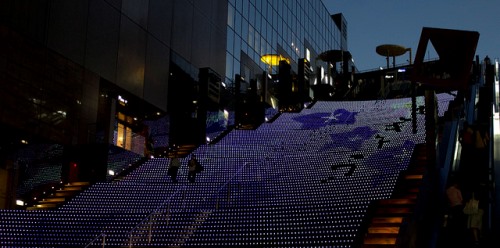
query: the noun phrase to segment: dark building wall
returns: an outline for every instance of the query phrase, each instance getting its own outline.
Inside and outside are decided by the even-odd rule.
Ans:
[[[85,142],[89,123],[95,123],[97,110],[97,98],[99,94],[99,77],[95,74],[77,64],[42,46],[38,43],[30,41],[23,36],[1,25],[0,28],[0,122],[17,129],[42,138],[63,144]]]
[[[227,1],[217,0],[208,1],[176,0],[172,1],[152,0],[86,0],[78,1],[50,0],[43,1],[7,0],[0,3],[1,20],[6,26],[78,64],[163,110],[167,110],[168,74],[171,48],[197,68],[209,67],[224,75],[225,63],[225,29],[227,13]]]

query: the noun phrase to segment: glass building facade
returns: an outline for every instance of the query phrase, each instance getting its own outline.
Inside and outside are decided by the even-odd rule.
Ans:
[[[258,74],[248,63],[244,58],[250,58],[263,71],[269,70],[268,66],[261,61],[261,56],[267,54],[279,54],[291,60],[292,70],[297,70],[297,64],[300,58],[307,58],[313,67],[323,67],[323,73],[327,72],[325,63],[316,59],[318,54],[328,50],[347,50],[346,38],[333,20],[331,15],[321,1],[313,0],[292,0],[288,1],[270,0],[228,0],[226,71],[225,72],[227,82],[232,82],[236,73],[248,77],[253,77],[247,73]],[[271,73],[277,73],[277,67],[273,67]]]
[[[288,62],[290,83],[285,87],[291,97],[299,91],[299,83],[293,77],[300,74],[300,61],[305,58],[313,75],[300,85],[333,84],[330,65],[317,58],[322,52],[330,50],[347,50],[345,22],[340,25],[319,0],[117,0],[50,1],[8,0],[0,2],[0,47],[4,52],[0,54],[0,67],[2,94],[0,98],[1,124],[20,132],[43,138],[55,143],[68,145],[96,143],[107,143],[130,149],[135,144],[126,142],[137,136],[139,141],[152,137],[155,147],[165,147],[175,143],[204,143],[211,129],[216,134],[235,124],[239,102],[255,102],[244,107],[249,111],[257,106],[267,113],[269,105],[277,111],[277,105],[271,103],[280,93],[278,83],[279,65],[269,66],[260,58],[267,54],[279,55]],[[236,92],[238,76],[243,76],[244,82]],[[163,117],[157,127],[152,127],[151,120]],[[313,91],[303,86],[305,94],[313,99]],[[258,96],[250,100],[248,93],[252,91],[252,85]],[[259,112],[256,122],[265,120]]]

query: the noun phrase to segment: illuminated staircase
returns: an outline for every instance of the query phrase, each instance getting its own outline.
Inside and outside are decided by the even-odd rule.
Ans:
[[[417,203],[417,197],[422,183],[426,165],[425,146],[421,145],[416,145],[414,152],[414,159],[407,170],[402,172],[391,199],[382,199],[374,202],[370,211],[372,216],[368,223],[363,237],[362,248],[397,247],[403,247],[398,245],[403,226],[407,224],[413,216],[414,211]]]
[[[54,209],[62,205],[75,196],[86,189],[91,184],[88,182],[73,182],[71,183],[63,184],[57,189],[55,189],[42,199],[37,201],[33,206],[25,208],[27,210],[35,210],[50,209]]]

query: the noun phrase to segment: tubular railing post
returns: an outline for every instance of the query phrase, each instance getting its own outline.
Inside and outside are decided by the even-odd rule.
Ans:
[[[106,236],[107,235],[103,234],[102,245],[103,248],[105,247],[105,244],[106,240],[105,242],[106,238]]]
[[[185,204],[186,196],[187,189],[185,187],[183,193],[182,202],[183,208],[185,208]]]
[[[167,226],[169,225],[170,217],[170,201],[167,208],[166,221]]]
[[[152,219],[154,215],[151,215],[151,218],[149,222],[148,235],[148,244],[152,243],[151,242],[152,236],[152,224],[153,220]]]

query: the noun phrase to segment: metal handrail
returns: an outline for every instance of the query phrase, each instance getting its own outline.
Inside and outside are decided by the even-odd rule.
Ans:
[[[131,237],[136,230],[142,225],[148,221],[152,216],[162,211],[165,206],[169,206],[167,211],[170,211],[170,203],[174,197],[182,192],[184,192],[188,185],[184,185],[175,191],[169,198],[164,201],[154,210],[144,218],[135,226],[128,232],[127,237],[129,237],[129,247],[131,247],[131,242],[130,244]],[[235,174],[233,175],[221,186],[211,195],[209,197],[205,198],[205,202],[211,199],[217,199],[216,206],[212,209],[218,209],[218,196],[222,190],[224,190],[233,180],[237,176],[241,173],[246,166],[250,164],[250,162],[247,162],[237,170]],[[106,233],[102,232],[93,239],[93,240],[88,243],[85,247],[86,248],[88,247],[101,238],[102,238],[102,247],[105,247],[106,243],[105,244]]]
[[[161,203],[158,207],[147,216],[133,228],[128,233],[129,240],[130,240],[133,233],[134,232],[143,224],[151,218],[151,216],[152,216],[160,212],[163,207],[167,205],[170,206],[170,202],[173,198],[175,196],[181,192],[182,191],[186,189],[187,185],[184,185],[181,187],[175,192],[167,199]],[[130,248],[130,243],[129,246]]]
[[[163,203],[154,211],[147,216],[128,233],[129,239],[129,247],[131,248],[132,246],[132,238],[133,232],[147,221],[155,214],[159,213],[164,206],[168,204],[168,209],[167,211],[170,215],[170,202],[174,196],[181,192],[181,191],[185,193],[185,188],[186,190],[187,185],[184,185],[183,187],[178,190],[167,200]],[[221,186],[218,188],[216,192],[212,194],[212,196],[205,198],[205,202],[209,199],[211,199],[216,198],[218,201],[218,194],[230,184],[236,176],[238,176],[241,172],[249,163],[250,162],[247,162],[237,170],[237,172],[228,180]],[[150,225],[149,230],[149,235],[148,237],[150,243],[151,241],[152,236],[151,233],[152,227]],[[213,208],[217,209],[218,202],[217,202],[215,207]],[[183,204],[184,206],[185,197],[183,197]]]
[[[102,247],[105,247],[106,243],[105,244],[106,237],[105,239],[106,235],[106,234],[101,232],[98,236],[97,236],[84,247],[85,248],[89,247],[91,245],[95,242],[100,238],[102,237]]]
[[[240,167],[234,175],[221,186],[219,187],[217,191],[207,198],[205,198],[205,202],[206,202],[211,199],[216,199],[216,204],[215,209],[218,209],[218,197],[219,193],[229,185],[231,185],[230,184],[236,176],[238,176],[241,172],[250,162],[248,162],[244,164]]]
[[[173,194],[167,199],[163,202],[153,211],[147,216],[143,219],[142,219],[140,223],[135,226],[132,229],[128,234],[128,236],[130,236],[132,232],[136,229],[148,219],[150,218],[150,216],[158,212],[165,204],[169,203],[170,200],[183,189],[187,186],[185,184],[184,186],[180,188]],[[87,244],[87,245],[83,247],[86,248],[90,246],[95,242],[102,237],[103,241],[102,242],[102,247],[105,247],[106,243],[105,242],[106,235],[105,232],[102,232],[96,236],[93,240],[88,243]]]

